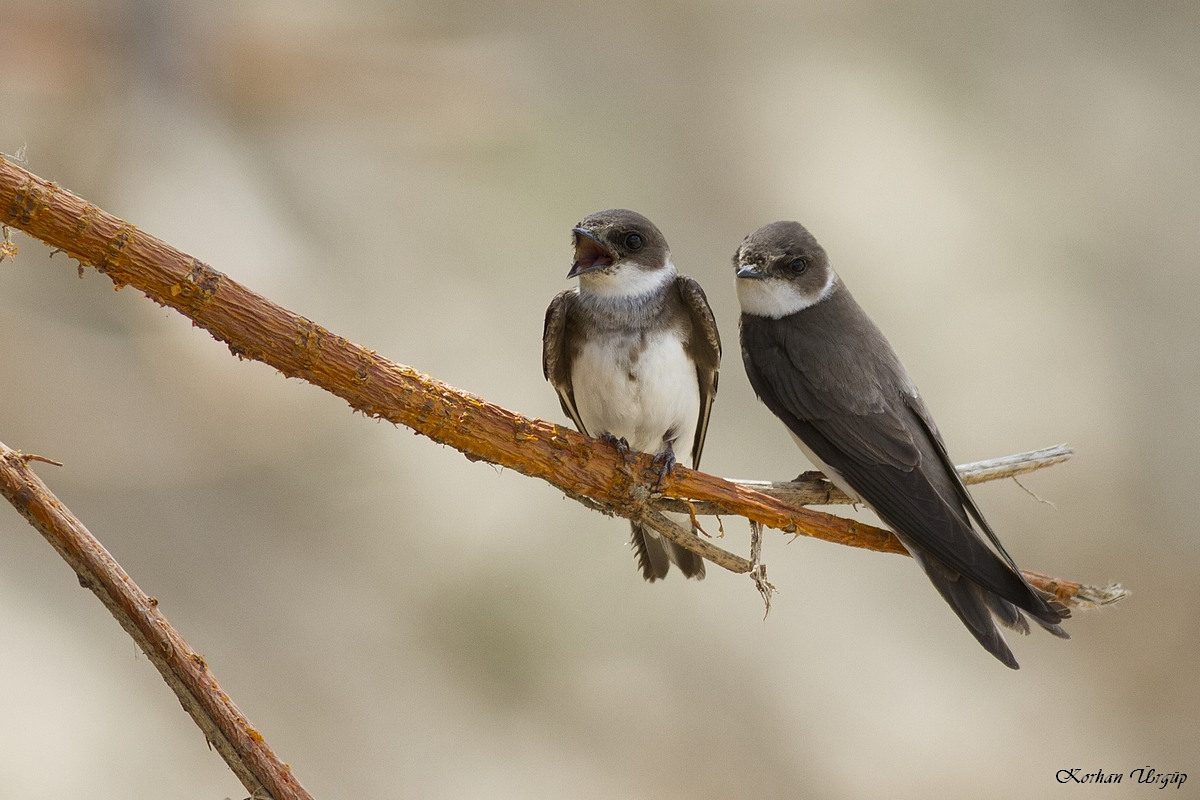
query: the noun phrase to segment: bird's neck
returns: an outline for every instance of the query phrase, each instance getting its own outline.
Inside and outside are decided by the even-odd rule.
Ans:
[[[803,291],[793,282],[778,278],[738,279],[736,289],[742,313],[772,319],[780,319],[800,312],[829,300],[840,289],[840,282],[835,273],[831,271],[826,282],[817,292]]]
[[[579,301],[599,322],[624,327],[653,319],[659,315],[669,296],[668,288],[677,275],[674,265],[669,260],[664,267],[656,270],[645,270],[632,265],[620,266],[610,274],[585,276],[593,280],[580,280]]]

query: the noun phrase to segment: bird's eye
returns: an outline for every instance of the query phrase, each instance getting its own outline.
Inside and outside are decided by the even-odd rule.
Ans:
[[[636,251],[641,249],[643,245],[643,237],[637,233],[630,233],[625,237],[624,242],[625,246],[631,251]]]
[[[807,267],[806,259],[802,257],[797,257],[790,261],[789,268],[796,274],[802,273]]]

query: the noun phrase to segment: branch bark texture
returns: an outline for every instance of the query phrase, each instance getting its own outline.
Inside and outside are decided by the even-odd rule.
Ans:
[[[107,276],[118,289],[131,285],[155,302],[178,311],[226,345],[234,356],[265,362],[287,376],[301,378],[346,400],[355,411],[405,426],[474,460],[486,461],[546,481],[587,506],[607,514],[640,520],[727,570],[751,574],[766,598],[770,589],[763,565],[728,552],[674,524],[659,512],[669,507],[701,514],[729,514],[790,533],[883,552],[907,552],[889,531],[797,505],[844,503],[847,499],[818,475],[782,484],[732,481],[678,466],[651,495],[658,471],[648,454],[625,459],[613,448],[558,425],[517,414],[376,354],[258,295],[222,273],[0,156],[0,225],[14,227]],[[142,648],[212,743],[252,794],[286,800],[310,797],[218,686],[202,657],[195,653],[106,551],[28,468],[30,458],[0,444],[0,490],[54,546]],[[1118,586],[1097,588],[1027,572],[1030,582],[1075,607],[1110,603],[1125,594]],[[991,479],[1069,458],[1069,450],[1018,457],[1024,465],[989,466]],[[17,253],[4,233],[3,257]]]
[[[78,575],[81,584],[95,594],[156,667],[205,736],[253,797],[268,797],[274,800],[312,800],[285,763],[280,762],[263,738],[221,688],[201,655],[194,651],[159,611],[157,600],[145,594],[100,543],[29,468],[30,460],[42,460],[19,453],[0,442],[0,492],[47,540]]]
[[[227,345],[233,355],[267,363],[286,376],[300,378],[343,398],[357,411],[402,425],[461,452],[469,459],[486,461],[545,481],[592,508],[617,517],[648,519],[657,507],[672,500],[698,502],[706,512],[740,516],[775,529],[882,552],[908,554],[891,532],[852,520],[797,506],[746,485],[679,466],[657,486],[663,500],[650,493],[658,473],[650,455],[640,454],[625,460],[616,450],[562,426],[517,414],[386,358],[260,296],[206,264],[0,157],[0,223],[19,229],[107,276],[117,288],[133,286],[156,303],[175,309]],[[752,563],[691,535],[680,543],[734,572],[749,573]]]

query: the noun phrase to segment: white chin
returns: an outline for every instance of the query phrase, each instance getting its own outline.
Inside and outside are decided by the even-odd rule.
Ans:
[[[737,295],[742,312],[751,315],[776,319],[796,313],[809,307],[820,301],[829,290],[828,284],[820,293],[813,295],[803,292],[794,284],[784,279],[769,278],[739,278],[736,283]]]
[[[648,270],[626,263],[580,276],[580,289],[595,296],[611,299],[621,299],[638,297],[655,292],[676,276],[675,266],[669,260],[663,268]]]

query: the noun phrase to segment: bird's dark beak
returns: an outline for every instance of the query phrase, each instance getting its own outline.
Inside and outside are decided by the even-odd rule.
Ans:
[[[575,260],[567,276],[568,279],[590,272],[611,266],[615,261],[614,254],[592,233],[588,229],[578,227],[573,229],[575,240]]]
[[[756,266],[751,264],[742,266],[736,271],[736,278],[761,279],[768,277],[765,273],[760,271]]]

